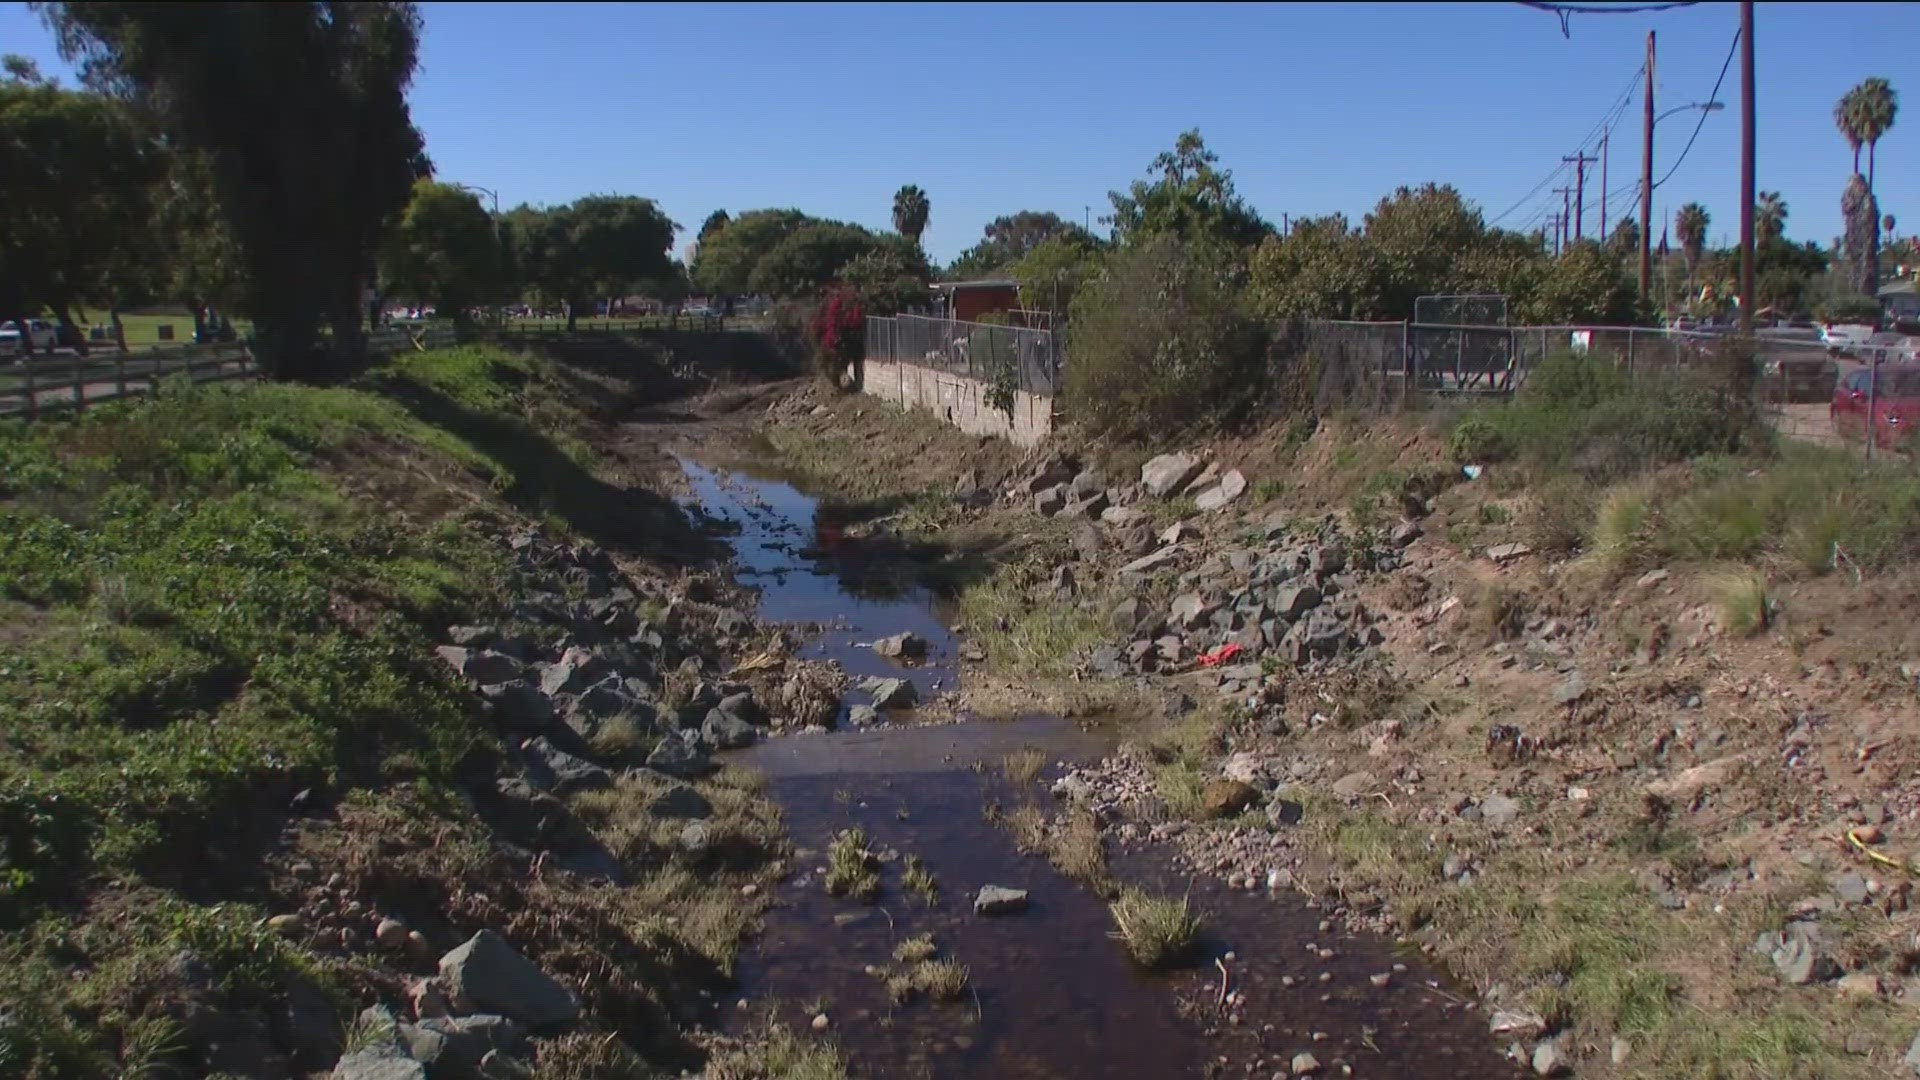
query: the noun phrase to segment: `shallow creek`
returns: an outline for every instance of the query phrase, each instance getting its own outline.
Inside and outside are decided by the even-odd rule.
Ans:
[[[993,767],[1009,752],[1031,747],[1047,756],[1049,780],[1061,764],[1094,761],[1114,747],[1116,733],[1054,718],[869,728],[777,737],[729,757],[764,774],[801,855],[779,891],[758,944],[741,962],[742,997],[824,1010],[857,1075],[890,1078],[1072,1078],[1290,1075],[1295,1054],[1311,1053],[1327,1076],[1447,1077],[1516,1075],[1487,1037],[1484,1017],[1422,964],[1381,940],[1320,932],[1321,916],[1297,896],[1232,891],[1216,880],[1176,875],[1162,850],[1108,851],[1116,874],[1129,883],[1189,896],[1208,924],[1198,962],[1166,976],[1141,971],[1115,938],[1104,901],[1037,858],[1019,854],[1008,831],[987,820],[985,806],[1049,800],[1042,785],[1014,786]],[[852,676],[911,677],[924,700],[955,683],[957,644],[927,592],[910,586],[876,596],[854,554],[816,514],[817,501],[767,471],[713,470],[683,460],[695,501],[708,515],[733,522],[736,577],[760,590],[759,615],[767,621],[826,624],[800,655],[837,660]],[[857,824],[876,851],[923,859],[942,887],[934,903],[900,889],[900,860],[882,867],[885,890],[876,906],[827,896],[818,873],[834,833]],[[971,972],[971,990],[956,1002],[895,1005],[869,967],[892,967],[895,944],[922,931]],[[972,915],[972,897],[985,883],[1029,890],[1026,912],[989,919]],[[912,630],[930,643],[926,662],[906,669],[866,648],[876,637]],[[1235,1024],[1216,1004],[1221,976],[1214,960],[1230,954],[1230,989],[1246,996]]]

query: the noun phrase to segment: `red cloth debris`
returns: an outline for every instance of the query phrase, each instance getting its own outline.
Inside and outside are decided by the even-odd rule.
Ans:
[[[1214,667],[1230,659],[1243,651],[1242,645],[1229,642],[1201,655],[1198,659],[1199,664],[1204,667]]]

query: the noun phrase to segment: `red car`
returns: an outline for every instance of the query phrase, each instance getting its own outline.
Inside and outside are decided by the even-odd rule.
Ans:
[[[1915,427],[1920,427],[1920,364],[1886,364],[1879,367],[1875,386],[1875,368],[1864,367],[1850,373],[1837,382],[1830,408],[1830,415],[1837,433],[1846,438],[1863,438],[1870,425],[1878,446],[1904,449],[1913,441]]]

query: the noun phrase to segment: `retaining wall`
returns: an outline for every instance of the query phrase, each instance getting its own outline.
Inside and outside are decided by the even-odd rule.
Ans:
[[[1053,430],[1054,399],[1016,390],[1011,417],[988,403],[988,386],[985,382],[905,362],[866,359],[860,387],[863,393],[909,408],[925,410],[969,434],[1004,437],[1021,446],[1031,446],[1045,439]]]

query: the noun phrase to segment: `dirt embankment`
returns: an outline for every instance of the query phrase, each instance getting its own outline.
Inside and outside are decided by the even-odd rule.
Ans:
[[[1249,890],[1301,890],[1335,918],[1387,931],[1444,961],[1481,993],[1493,1038],[1542,1071],[1659,1076],[1882,1076],[1899,1069],[1920,1021],[1907,861],[1920,841],[1916,690],[1920,580],[1909,571],[1864,578],[1769,565],[1629,564],[1542,540],[1540,497],[1497,466],[1470,480],[1444,459],[1443,439],[1417,424],[1326,425],[1183,448],[1212,474],[1153,495],[1142,489],[1148,451],[1055,445],[1024,457],[862,401],[805,388],[768,409],[766,439],[790,461],[867,512],[872,532],[929,550],[985,659],[968,672],[968,700],[983,711],[1127,706],[1156,715],[1169,689],[1188,699],[1123,753],[1063,785],[1061,798],[1093,803],[1111,844],[1174,843],[1194,867]],[[979,561],[967,574],[948,572],[963,555]]]

